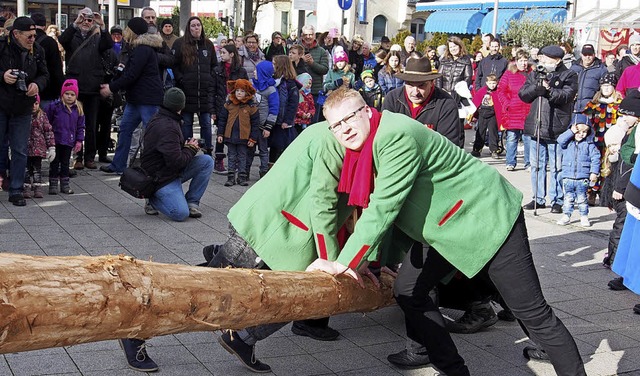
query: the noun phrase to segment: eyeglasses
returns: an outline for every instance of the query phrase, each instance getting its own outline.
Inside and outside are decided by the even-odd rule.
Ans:
[[[37,37],[36,36],[35,34],[28,34],[30,35],[25,35],[25,38],[29,40],[33,40]]]
[[[339,121],[333,124],[329,125],[328,129],[335,133],[339,132],[344,127],[342,126],[352,124],[357,114],[357,113],[366,107],[366,105],[361,106],[361,107],[349,114]]]
[[[91,23],[93,23],[94,20],[93,19],[86,18],[82,21],[84,22]]]

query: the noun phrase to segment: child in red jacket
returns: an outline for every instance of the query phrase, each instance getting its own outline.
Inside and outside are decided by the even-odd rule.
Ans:
[[[483,148],[487,139],[486,136],[488,133],[488,143],[492,158],[499,159],[499,139],[498,135],[499,127],[502,123],[502,107],[497,94],[498,79],[496,75],[490,73],[487,77],[485,86],[475,93],[472,100],[477,109],[476,115],[478,119],[475,141],[471,154],[476,157],[480,157]]]
[[[295,127],[298,133],[302,132],[310,123],[312,118],[315,113],[315,106],[313,96],[311,92],[312,77],[307,73],[303,73],[297,76],[297,80],[302,86],[299,91],[299,102],[295,120]]]

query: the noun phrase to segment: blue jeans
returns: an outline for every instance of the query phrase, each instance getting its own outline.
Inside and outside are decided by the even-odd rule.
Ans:
[[[506,165],[516,167],[517,165],[517,151],[518,143],[521,137],[523,141],[524,147],[524,167],[526,168],[530,166],[530,150],[531,136],[523,134],[523,130],[506,130]]]
[[[564,198],[563,213],[570,217],[574,209],[575,205],[577,205],[581,216],[587,216],[589,211],[587,197],[587,193],[589,186],[589,179],[575,179],[563,178],[562,182],[564,193]]]
[[[198,155],[193,158],[183,171],[179,177],[157,190],[150,199],[150,202],[153,207],[174,221],[184,221],[189,215],[189,207],[198,207],[201,199],[205,192],[208,185],[213,168],[213,159],[207,155]],[[183,194],[182,183],[190,180],[188,192]]]
[[[129,152],[131,145],[131,140],[133,132],[141,121],[143,124],[143,128],[145,128],[150,119],[158,112],[158,106],[152,105],[142,105],[127,103],[125,107],[121,123],[114,157],[110,167],[114,171],[121,173],[126,169]]]
[[[522,139],[524,147],[524,165],[525,169],[529,167],[530,167],[531,163],[530,162],[530,156],[531,140],[532,140],[530,135],[522,134]]]
[[[27,149],[28,141],[31,131],[31,114],[21,115],[10,115],[0,110],[0,145],[5,145],[7,138],[9,141],[9,146],[11,150],[10,171],[10,182],[9,195],[22,194],[27,162]]]
[[[246,162],[246,171],[249,172],[252,164],[255,152],[256,146],[259,150],[259,154],[260,164],[259,171],[265,173],[268,171],[269,155],[268,142],[268,138],[263,137],[261,130],[257,141],[257,145],[249,149],[248,152]]]
[[[211,117],[210,113],[206,112],[199,112],[198,116],[200,127],[200,138],[204,140],[207,151],[208,150],[212,149],[212,132]],[[185,140],[193,137],[193,127],[194,117],[195,113],[182,112],[183,123],[181,127],[182,133]]]
[[[233,173],[237,171],[240,174],[245,174],[246,169],[244,168],[247,164],[247,156],[250,152],[248,148],[247,144],[242,144],[226,143],[228,152],[227,159],[228,157],[228,164],[227,169],[229,173]]]
[[[557,204],[562,206],[563,202],[562,179],[561,173],[562,169],[562,149],[557,143],[549,141],[540,140],[540,146],[538,159],[536,160],[538,142],[532,139],[530,151],[531,162],[531,181],[533,189],[533,197],[539,205],[545,204],[545,198],[547,194],[547,172],[546,168],[549,164],[549,197],[551,205]],[[537,190],[535,189],[536,185],[536,173],[537,175]]]

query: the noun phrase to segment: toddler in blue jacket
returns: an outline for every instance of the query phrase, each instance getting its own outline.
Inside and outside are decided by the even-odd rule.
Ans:
[[[574,207],[578,206],[581,227],[591,227],[588,215],[587,193],[590,182],[597,181],[600,171],[600,153],[594,142],[593,133],[584,114],[575,114],[570,128],[559,136],[557,140],[558,144],[562,149],[562,181],[564,196],[563,217],[556,222],[560,225],[569,225]]]

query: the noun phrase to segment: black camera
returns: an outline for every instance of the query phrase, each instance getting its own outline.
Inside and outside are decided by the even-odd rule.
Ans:
[[[19,70],[15,69],[11,71],[11,74],[17,78],[16,82],[15,83],[17,89],[24,92],[27,92],[28,90],[26,83],[26,80],[28,76],[26,72]]]
[[[206,144],[204,139],[198,139],[197,141],[198,147],[202,149],[205,148]]]

